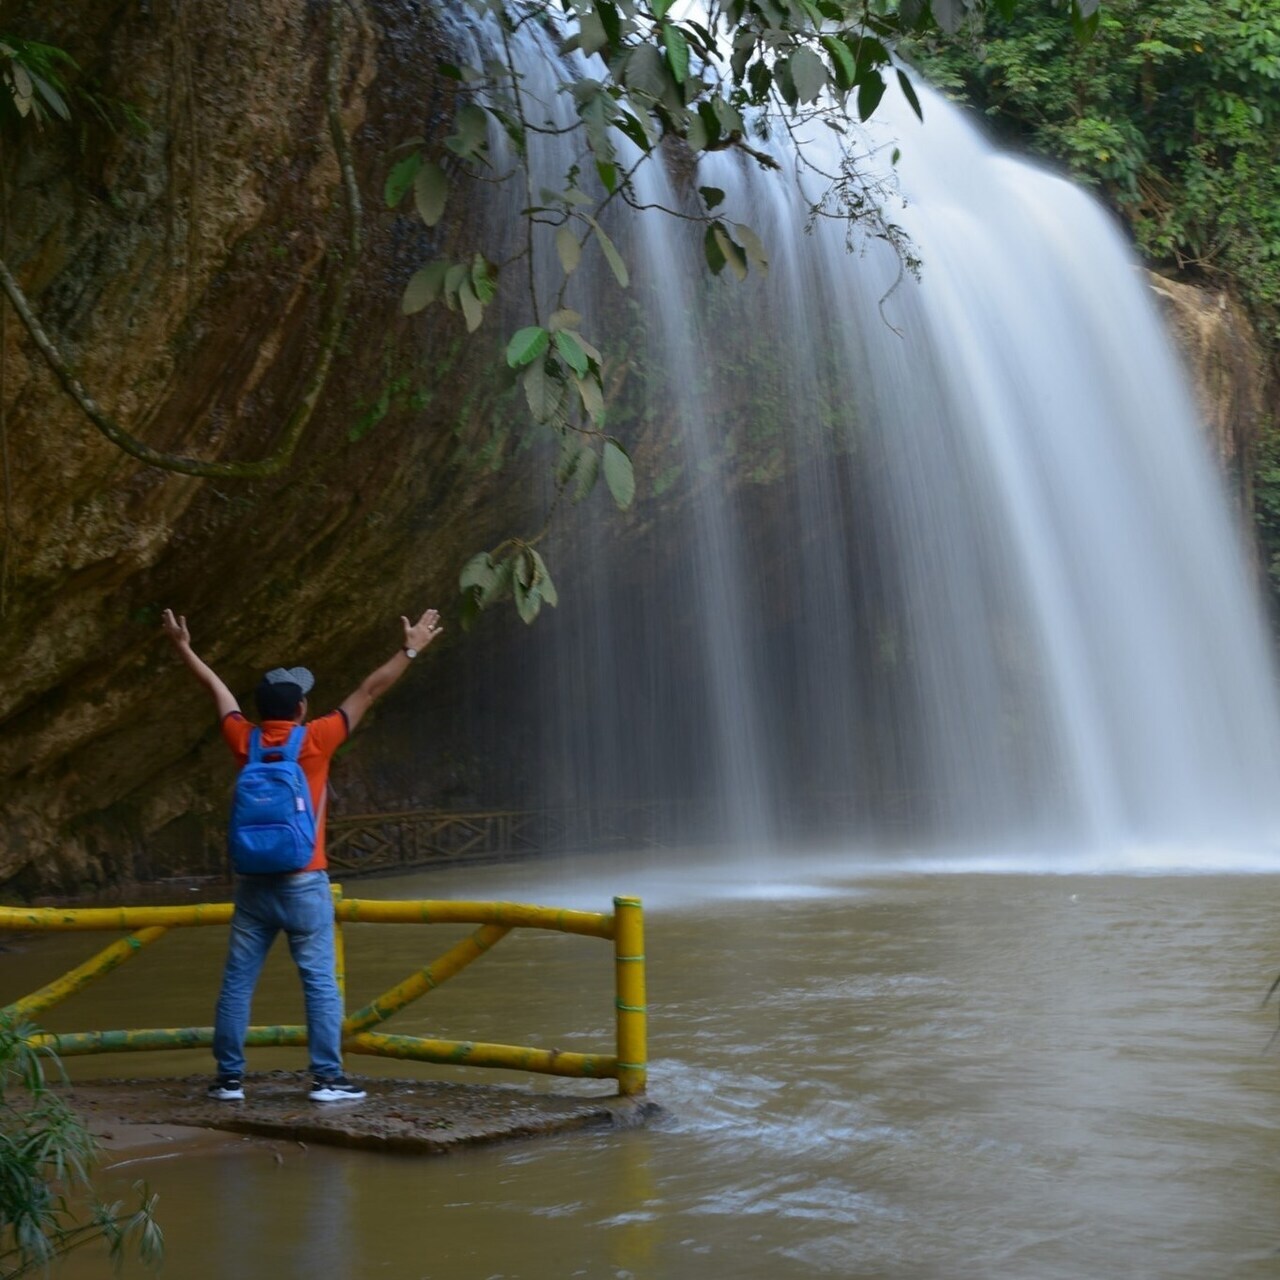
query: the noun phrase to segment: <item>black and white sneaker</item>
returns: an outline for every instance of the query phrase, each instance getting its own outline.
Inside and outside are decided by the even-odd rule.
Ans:
[[[342,1076],[323,1079],[314,1077],[309,1096],[313,1102],[336,1102],[360,1100],[367,1096],[366,1091]]]
[[[242,1081],[239,1077],[219,1075],[209,1087],[206,1094],[209,1098],[221,1101],[230,1101],[243,1100],[245,1096]]]

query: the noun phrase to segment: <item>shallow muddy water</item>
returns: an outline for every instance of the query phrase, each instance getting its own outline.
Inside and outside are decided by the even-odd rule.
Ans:
[[[606,858],[464,869],[403,880],[351,883],[350,896],[503,898],[606,909],[614,891],[646,898],[652,1095],[666,1115],[645,1131],[573,1134],[426,1160],[237,1142],[218,1152],[125,1166],[106,1180],[119,1193],[141,1176],[157,1191],[169,1249],[164,1273],[184,1279],[316,1277],[548,1280],[563,1277],[785,1277],[1257,1277],[1280,1275],[1280,1055],[1265,1052],[1277,1015],[1258,1006],[1280,964],[1272,875],[861,874],[847,859],[799,859],[777,868],[673,858],[638,872]],[[390,1030],[609,1051],[612,1025],[611,948],[596,940],[520,934],[387,1025]],[[165,938],[146,956],[47,1019],[54,1028],[207,1023],[220,963],[220,930],[193,930]],[[351,1000],[376,993],[443,949],[449,930],[360,926],[348,929]],[[101,940],[64,936],[0,956],[4,999],[35,986]],[[166,1053],[74,1061],[77,1077],[204,1071],[203,1053]],[[254,1021],[298,1018],[292,973],[282,953],[266,974]],[[581,1090],[574,1082],[438,1069],[440,1075],[539,1089]],[[60,1280],[104,1275],[104,1259],[84,1255],[59,1269]],[[353,1073],[412,1074],[417,1068],[360,1057],[348,1060]],[[251,1069],[303,1065],[296,1051],[251,1053]]]

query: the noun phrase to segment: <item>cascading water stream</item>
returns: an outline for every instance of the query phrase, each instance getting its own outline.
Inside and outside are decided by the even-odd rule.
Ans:
[[[626,371],[608,424],[641,462],[641,515],[625,538],[611,513],[587,539],[579,526],[560,537],[562,607],[539,620],[549,672],[522,683],[551,694],[525,710],[540,726],[549,803],[656,803],[655,835],[762,845],[809,837],[953,845],[1083,849],[1123,864],[1140,846],[1266,845],[1279,828],[1280,732],[1268,646],[1236,529],[1146,283],[1105,214],[1072,185],[993,150],[953,105],[926,94],[924,126],[890,95],[867,148],[883,158],[897,138],[902,209],[890,209],[924,264],[916,282],[887,244],[822,218],[809,230],[793,177],[796,155],[774,144],[784,172],[768,173],[728,153],[703,158],[695,182],[723,189],[725,216],[756,228],[772,256],[769,278],[709,280],[701,263],[701,228],[647,213],[624,243],[634,282],[626,308],[604,272],[578,271],[578,309],[615,315],[604,353]],[[653,163],[639,171],[639,203],[680,207],[688,187]],[[560,70],[539,54],[525,70],[530,92],[554,102]],[[802,145],[820,167],[835,158],[820,129]],[[565,151],[534,181],[557,187],[572,157]],[[538,267],[548,296],[558,271],[549,255]]]
[[[888,511],[903,547],[897,566],[913,599],[913,644],[920,656],[924,718],[934,784],[991,805],[997,819],[1037,816],[1022,803],[1020,761],[1042,736],[1048,744],[1032,794],[1072,843],[1264,841],[1276,830],[1277,724],[1273,674],[1242,553],[1183,379],[1156,315],[1150,291],[1103,212],[1075,187],[992,150],[954,109],[930,94],[922,128],[898,101],[887,118],[902,147],[903,222],[924,260],[922,285],[897,289],[877,308],[874,290],[888,287],[886,264],[857,290],[856,331],[874,387],[875,432],[892,459]],[[1001,617],[1016,620],[1017,651],[1003,675],[989,669]],[[1000,686],[1011,687],[1025,721],[1013,732],[1001,719]],[[954,806],[960,832],[981,809]],[[828,239],[823,247],[830,278],[839,270]],[[953,574],[958,547],[971,557],[963,573]],[[960,469],[944,475],[937,462],[950,454]],[[876,323],[878,309],[903,335]]]

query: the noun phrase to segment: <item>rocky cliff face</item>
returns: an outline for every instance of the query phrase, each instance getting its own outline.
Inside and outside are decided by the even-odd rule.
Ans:
[[[1242,308],[1225,291],[1200,288],[1152,274],[1151,284],[1176,341],[1183,354],[1205,427],[1241,513],[1247,517],[1252,511],[1252,477],[1255,442],[1266,424],[1274,417],[1279,403],[1271,365]]]
[[[313,703],[325,709],[398,644],[398,615],[437,603],[450,623],[459,563],[519,521],[507,480],[494,472],[488,425],[492,402],[468,374],[494,355],[444,312],[402,320],[395,305],[406,277],[425,257],[444,252],[414,220],[389,213],[377,201],[392,146],[445,127],[448,88],[432,78],[438,35],[416,0],[361,0],[347,8],[339,51],[341,115],[366,205],[360,219],[364,245],[332,372],[291,467],[272,480],[198,480],[143,466],[104,440],[53,377],[7,307],[0,335],[4,510],[0,602],[0,874],[8,893],[87,890],[112,881],[221,864],[211,835],[225,803],[227,769],[207,702],[159,637],[159,611],[168,604],[189,617],[197,646],[236,690],[248,690],[265,667],[303,662],[321,675]],[[6,140],[0,153],[7,211],[1,252],[46,328],[97,402],[155,448],[222,460],[267,457],[315,370],[350,218],[325,121],[327,10],[283,0],[243,5],[87,0],[71,8],[21,0],[6,7],[5,28],[68,48],[116,124],[106,128],[80,100],[76,124]],[[519,679],[519,624],[509,612],[463,642],[456,625],[343,760],[342,807],[503,802],[490,786],[503,756],[520,755],[519,729],[503,722],[502,680]],[[1266,397],[1260,360],[1222,302],[1158,281],[1200,372],[1206,410],[1225,463],[1241,475]],[[127,103],[142,124],[128,127],[110,103]]]
[[[293,463],[278,479],[198,480],[140,465],[104,439],[56,382],[6,307],[2,393],[6,469],[0,667],[0,878],[17,888],[78,887],[205,861],[202,815],[226,799],[208,795],[219,751],[207,703],[159,638],[158,611],[168,604],[188,615],[198,647],[235,689],[251,689],[257,671],[281,662],[307,662],[322,675],[316,701],[330,705],[398,644],[398,615],[433,604],[452,607],[459,557],[488,538],[499,518],[488,479],[473,462],[484,406],[467,395],[460,322],[453,316],[401,319],[395,302],[409,272],[432,250],[420,225],[387,212],[378,199],[392,146],[439,127],[442,89],[431,79],[437,34],[412,2],[349,6],[338,50],[341,111],[365,205],[364,247],[331,375]],[[152,447],[220,460],[267,457],[313,373],[350,220],[325,119],[327,8],[277,0],[231,7],[208,0],[178,5],[92,0],[54,14],[37,2],[6,6],[6,28],[65,47],[83,68],[78,84],[135,112],[140,124],[104,127],[80,98],[74,126],[26,130],[2,149],[8,211],[3,254],[43,324],[96,401]],[[432,672],[447,722],[451,635]]]

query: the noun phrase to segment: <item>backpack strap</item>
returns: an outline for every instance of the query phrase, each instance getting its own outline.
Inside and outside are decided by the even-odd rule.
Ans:
[[[260,763],[266,754],[277,756],[286,761],[296,764],[305,737],[306,725],[295,725],[291,731],[288,739],[282,744],[265,748],[261,745],[261,728],[253,727],[250,732],[247,754],[247,763]]]

